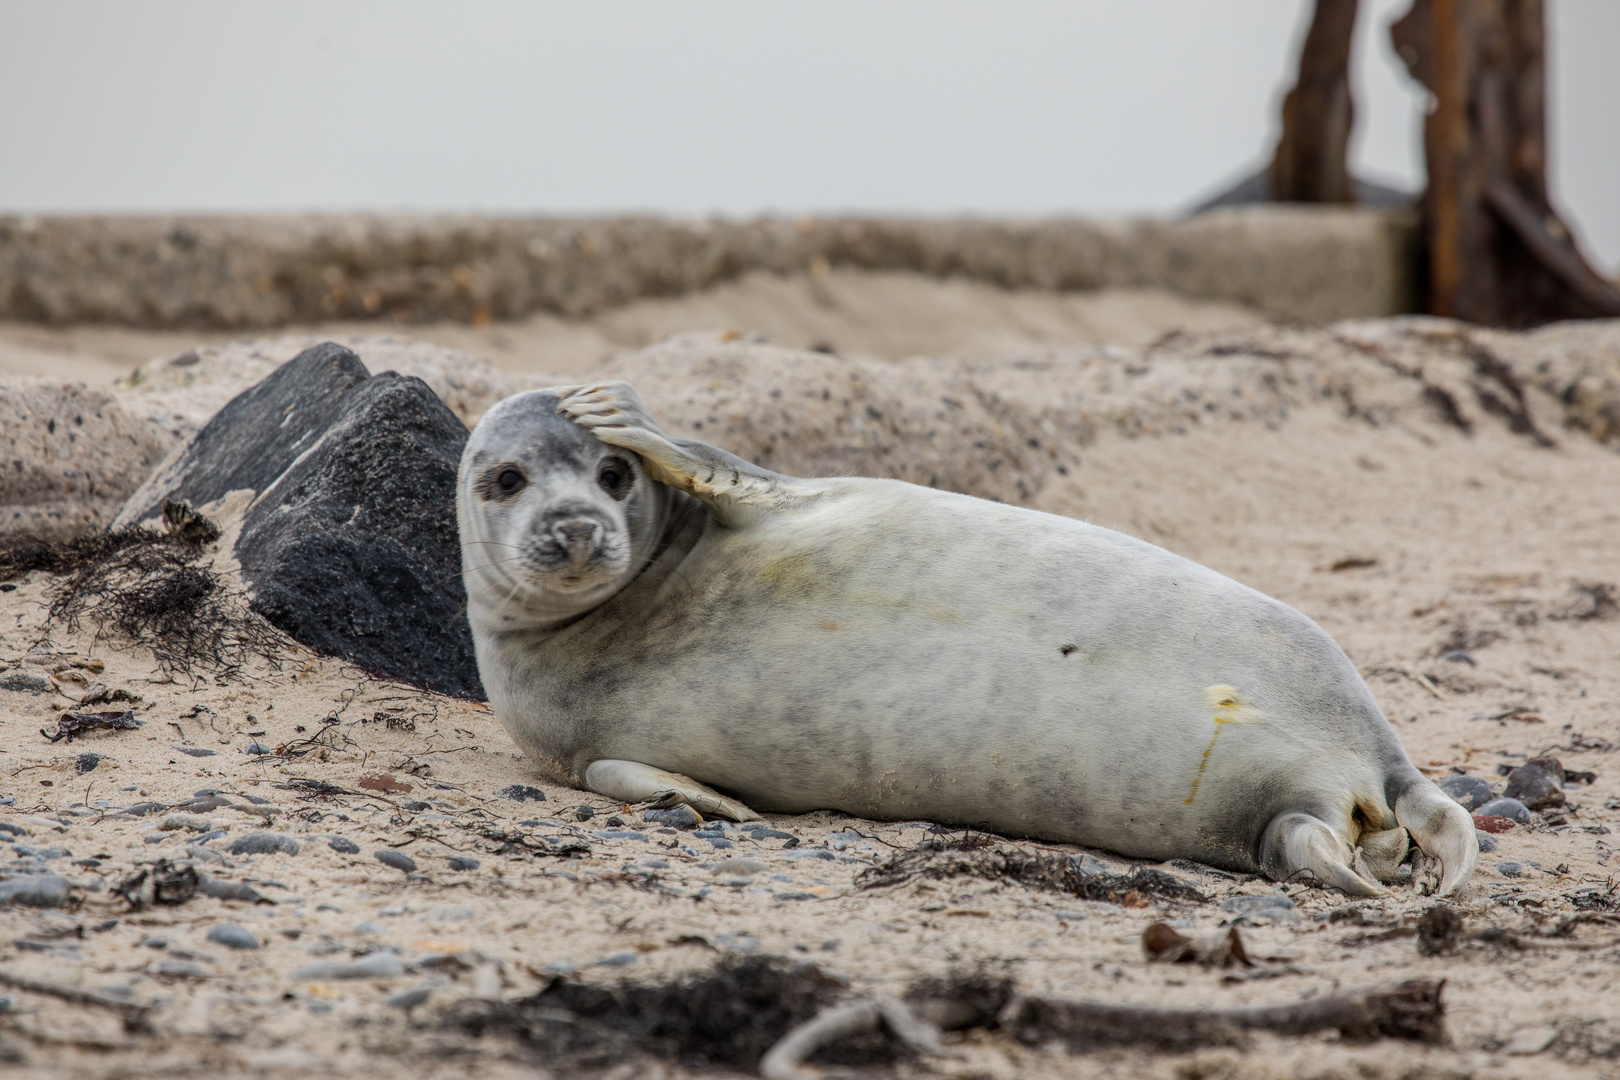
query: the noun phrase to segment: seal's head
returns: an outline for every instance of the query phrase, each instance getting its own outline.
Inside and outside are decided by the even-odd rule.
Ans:
[[[536,390],[506,398],[488,411],[473,431],[463,453],[458,476],[457,505],[465,583],[474,627],[497,631],[554,625],[598,606],[627,584],[653,554],[669,510],[670,489],[648,479],[636,454],[604,444],[557,411],[560,398],[553,390]]]

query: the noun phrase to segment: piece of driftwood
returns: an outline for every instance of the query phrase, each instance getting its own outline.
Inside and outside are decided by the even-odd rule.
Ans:
[[[150,1007],[95,992],[32,979],[0,970],[0,984],[22,991],[52,997],[74,1004],[99,1008],[118,1014],[122,1020],[126,1031],[137,1034],[151,1034]]]
[[[1190,1009],[1160,1008],[1026,997],[1013,1000],[1001,1018],[1001,1026],[1029,1045],[1058,1040],[1074,1051],[1113,1046],[1133,1046],[1166,1051],[1181,1051],[1208,1046],[1243,1046],[1248,1031],[1266,1031],[1282,1035],[1301,1035],[1336,1029],[1343,1038],[1360,1041],[1388,1038],[1434,1043],[1444,1041],[1443,980],[1409,980],[1393,987],[1329,996],[1285,1005],[1226,1009]]]
[[[852,1036],[876,1030],[881,1025],[912,1050],[921,1053],[937,1053],[941,1048],[940,1031],[934,1024],[914,1016],[904,1003],[892,998],[878,997],[870,1000],[830,1008],[790,1030],[760,1060],[760,1075],[767,1080],[820,1080],[825,1074],[806,1065],[807,1060],[818,1051]]]
[[[1421,204],[1426,262],[1428,312],[1483,324],[1522,327],[1568,318],[1620,315],[1620,291],[1593,270],[1549,200],[1546,175],[1546,50],[1544,0],[1414,0],[1411,9],[1391,27],[1392,42],[1414,78],[1431,92],[1435,101],[1425,123],[1425,149],[1429,183]]]
[[[1316,0],[1314,14],[1301,51],[1297,79],[1282,105],[1282,130],[1270,167],[1270,196],[1275,202],[1356,203],[1356,190],[1347,165],[1348,147],[1354,120],[1354,108],[1349,79],[1349,64],[1358,0]]]

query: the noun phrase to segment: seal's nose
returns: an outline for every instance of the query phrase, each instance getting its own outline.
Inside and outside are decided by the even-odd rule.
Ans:
[[[576,518],[559,522],[552,527],[552,533],[557,542],[565,549],[576,562],[585,560],[595,553],[600,545],[604,529],[600,523],[587,518]]]

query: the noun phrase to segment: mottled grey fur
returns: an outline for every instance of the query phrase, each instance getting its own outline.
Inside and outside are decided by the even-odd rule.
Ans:
[[[1295,609],[1148,543],[1083,522],[889,480],[783,478],[706,445],[664,435],[624,383],[523,393],[494,407],[473,432],[462,461],[458,500],[467,590],[481,676],[495,710],[520,747],[571,783],[630,800],[670,792],[706,812],[749,817],[748,807],[790,813],[830,807],[878,819],[926,819],[1159,859],[1182,857],[1284,879],[1305,870],[1349,892],[1376,893],[1406,851],[1403,825],[1444,867],[1442,893],[1466,884],[1478,851],[1470,817],[1413,767],[1354,666],[1327,634]],[[559,585],[558,521],[600,523],[600,550],[568,549],[569,584]],[[605,458],[627,462],[634,475],[628,495],[610,496],[595,479]],[[494,497],[497,467],[509,462],[528,480],[516,497]]]

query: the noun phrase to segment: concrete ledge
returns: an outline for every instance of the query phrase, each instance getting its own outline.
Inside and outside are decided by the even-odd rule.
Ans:
[[[1111,286],[1161,286],[1198,298],[1242,301],[1281,321],[1316,322],[1410,311],[1415,220],[1409,211],[1258,206],[1217,210],[1185,221],[1056,219],[1020,222],[872,218],[686,222],[630,217],[592,219],[396,216],[133,217],[0,217],[0,319],[57,324],[106,323],[140,327],[253,328],[335,319],[391,318],[402,322],[508,320],[539,312],[583,316],[645,297],[678,295],[729,280],[749,271],[803,272],[824,264],[972,279],[1011,288],[1082,290]]]

